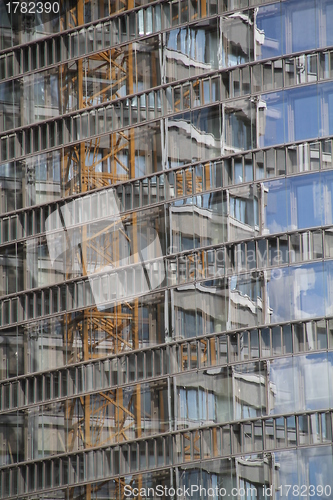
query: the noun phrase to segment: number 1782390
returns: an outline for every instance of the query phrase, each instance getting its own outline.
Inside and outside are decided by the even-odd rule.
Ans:
[[[27,2],[18,2],[15,1],[6,3],[6,7],[8,14],[36,14],[34,13],[41,14],[51,14],[51,13],[55,14],[59,13],[60,7],[59,2],[35,2],[31,1]]]

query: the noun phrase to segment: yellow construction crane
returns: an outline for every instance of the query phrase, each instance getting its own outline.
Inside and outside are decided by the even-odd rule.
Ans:
[[[77,442],[81,442],[85,448],[127,440],[125,419],[133,420],[137,438],[141,436],[141,391],[138,383],[135,393],[125,406],[122,388],[110,388],[93,396],[83,396],[78,399],[82,409],[82,418],[78,418],[77,399],[66,401],[65,412],[67,432],[66,448],[68,452],[73,450]],[[134,131],[110,133],[108,147],[104,149],[100,139],[87,140],[79,145],[67,149],[62,161],[61,181],[64,194],[79,192],[83,193],[101,187],[106,187],[135,176],[135,160]],[[114,307],[112,312],[100,312],[96,306],[87,308],[73,318],[71,314],[65,315],[64,326],[64,347],[68,362],[78,361],[74,356],[74,339],[80,336],[82,348],[79,360],[86,361],[98,357],[98,348],[102,342],[108,341],[111,348],[110,354],[120,353],[124,350],[139,348],[138,331],[138,298],[131,304],[119,304]],[[71,89],[76,86],[79,109],[109,100],[110,92],[114,99],[120,97],[118,91],[122,85],[127,84],[129,94],[133,92],[133,62],[131,43],[126,52],[116,49],[111,49],[79,60],[73,65],[74,70],[69,71],[66,64],[60,68],[59,81],[63,82],[60,90],[61,107],[65,110]],[[93,265],[94,253],[99,263],[101,254],[105,256],[104,265],[119,261],[119,238],[114,237],[110,249],[110,241],[105,233],[104,243],[109,248],[100,248],[100,234],[88,238],[87,227],[83,225],[81,237],[82,244],[80,256],[83,276],[88,274],[87,267]],[[78,0],[76,6],[66,13],[67,19],[62,22],[68,28],[84,24],[84,0]],[[83,79],[91,77],[97,73],[105,82],[96,91],[92,90],[88,97],[84,97]],[[114,406],[114,429],[105,441],[102,431],[108,405]],[[133,8],[134,0],[128,0],[109,3],[109,15]],[[133,230],[132,253],[136,255],[137,238],[136,233],[136,216],[132,218]],[[128,152],[128,166],[121,161],[120,154],[125,147]],[[90,500],[93,493],[93,486],[87,484],[85,500]],[[120,478],[118,491],[123,495],[125,481]],[[131,330],[131,342],[127,338],[129,326]],[[106,163],[111,164],[111,172],[104,167]],[[70,499],[74,494],[74,488],[71,488]]]
[[[65,426],[67,430],[66,447],[68,452],[74,451],[78,445],[87,449],[93,447],[127,440],[128,420],[132,421],[135,431],[135,435],[138,439],[142,434],[141,395],[140,385],[137,384],[130,399],[125,402],[122,388],[112,387],[105,391],[68,400],[65,404]],[[61,174],[62,195],[88,192],[97,188],[111,186],[122,181],[135,178],[135,145],[134,130],[113,132],[106,137],[86,140],[77,145],[67,148],[62,158]],[[112,312],[101,311],[95,306],[86,308],[79,315],[66,314],[64,321],[64,347],[66,362],[87,361],[98,358],[101,344],[107,341],[109,355],[139,348],[138,321],[139,299],[134,299],[131,304],[119,303],[112,308]],[[59,70],[59,94],[61,113],[65,111],[75,88],[78,108],[82,110],[86,107],[120,98],[120,88],[126,85],[128,94],[133,94],[133,48],[131,43],[125,48],[115,48],[82,58],[70,64],[63,64]],[[87,234],[87,226],[82,226],[80,258],[83,277],[88,275],[88,267],[106,266],[119,261],[120,249],[120,239],[116,231],[110,240],[107,227],[102,238],[100,232],[94,235]],[[75,6],[64,14],[60,26],[67,29],[83,25],[86,0],[78,0]],[[135,7],[134,0],[119,0],[115,2],[109,2],[109,16]],[[135,262],[137,254],[137,217],[134,213],[131,218],[132,228],[130,243]],[[106,435],[103,431],[107,410],[111,406],[110,413],[114,415],[114,429]],[[124,498],[125,479],[120,477],[118,484],[119,500]],[[91,500],[95,487],[90,484],[85,487],[85,500]],[[201,17],[206,17],[206,7],[205,0],[200,0]],[[78,357],[75,353],[76,344],[79,337],[82,348]],[[143,480],[138,476],[136,486],[140,488]],[[128,158],[125,165],[122,154],[125,150]],[[70,498],[74,498],[74,488],[70,488]],[[131,332],[131,340],[127,339],[129,328]],[[209,178],[209,165],[207,169],[206,178]],[[88,84],[89,91],[85,92]],[[181,181],[177,178],[177,185]]]

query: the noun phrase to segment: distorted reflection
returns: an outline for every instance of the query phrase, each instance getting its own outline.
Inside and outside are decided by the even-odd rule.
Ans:
[[[328,225],[332,223],[333,217],[333,207],[332,203],[333,187],[333,176],[332,172],[321,172],[307,176],[302,175],[285,179],[267,182],[264,186],[265,228],[270,233],[301,229],[309,227]]]
[[[201,159],[206,160],[219,156],[221,153],[221,110],[220,106],[216,105],[209,108],[185,113],[165,120],[168,151],[168,164],[169,168],[175,167]]]
[[[259,147],[270,146],[270,145],[319,137],[332,134],[333,126],[333,85],[330,83],[325,83],[319,86],[313,85],[308,87],[286,90],[274,93],[261,95],[261,105],[259,109]],[[323,105],[327,110],[327,115],[319,112]]]
[[[327,0],[322,2],[315,3],[311,0],[289,0],[282,3],[277,3],[267,6],[263,6],[259,7],[256,17],[256,44],[257,58],[261,59],[274,57],[280,55],[328,46],[333,44],[332,31],[328,20],[332,18],[333,14],[333,8],[331,2]],[[302,28],[307,25],[308,31]]]
[[[288,319],[303,319],[313,316],[324,316],[326,307],[330,306],[324,284],[324,276],[328,270],[325,263],[315,263],[301,266],[279,269],[270,273],[267,284],[267,288],[269,304],[271,311],[271,322]]]
[[[218,53],[215,48],[216,48],[219,35],[219,26],[217,21],[214,19],[209,22],[202,22],[189,28],[185,27],[173,30],[166,34],[166,44],[163,53],[163,59],[165,59],[165,74],[166,82],[190,78],[192,76],[199,75],[218,68]]]
[[[333,392],[332,380],[333,362],[333,357],[332,353],[324,353],[322,354],[304,355],[297,357],[273,360],[270,364],[270,384],[272,388],[273,397],[270,401],[269,413],[278,414],[329,408],[332,404]]]
[[[276,465],[275,474],[275,484],[284,485],[289,485],[297,487],[302,484],[305,491],[309,491],[310,485],[313,485],[315,491],[318,497],[322,495],[330,499],[333,488],[333,483],[331,471],[333,466],[332,459],[332,446],[314,447],[309,448],[301,448],[293,451],[292,450],[274,453],[274,461]],[[277,493],[277,498],[285,499],[290,498],[290,493],[288,496],[287,488],[281,487]]]

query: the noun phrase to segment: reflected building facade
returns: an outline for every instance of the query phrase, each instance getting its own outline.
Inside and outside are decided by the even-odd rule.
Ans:
[[[333,315],[333,56],[333,0],[288,0],[279,2],[254,0],[136,0],[65,0],[38,14],[8,11],[8,4],[0,2],[0,495],[1,499],[97,500],[135,498],[159,498],[157,486],[169,489],[160,498],[222,498],[229,495],[240,500],[264,500],[301,496],[332,499]]]

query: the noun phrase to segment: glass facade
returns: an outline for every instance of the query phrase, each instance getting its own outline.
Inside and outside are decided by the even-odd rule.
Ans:
[[[70,0],[34,3],[0,1],[0,499],[30,500],[219,499],[228,497],[243,500],[293,499],[297,497],[333,499],[333,29],[333,0],[287,0],[278,2],[258,0]]]

